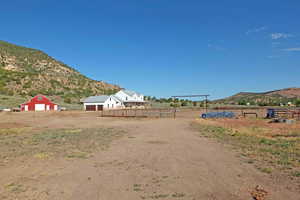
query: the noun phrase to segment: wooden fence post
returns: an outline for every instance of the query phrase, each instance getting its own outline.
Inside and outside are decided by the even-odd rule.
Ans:
[[[174,119],[176,119],[176,106],[174,109]]]

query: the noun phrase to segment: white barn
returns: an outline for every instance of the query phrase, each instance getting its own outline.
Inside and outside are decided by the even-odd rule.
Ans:
[[[100,96],[92,96],[87,98],[83,100],[84,110],[89,111],[100,111],[106,109],[119,109],[124,107],[124,105],[122,101],[113,95],[108,96],[106,95],[102,95]]]

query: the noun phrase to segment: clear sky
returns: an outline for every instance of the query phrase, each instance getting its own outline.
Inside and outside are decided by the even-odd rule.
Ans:
[[[39,49],[53,57],[71,66],[91,78],[108,82],[149,95],[154,95],[160,97],[168,97],[172,95],[204,93],[211,94],[213,99],[228,96],[241,91],[261,91],[300,86],[300,0],[253,0],[249,1],[237,0],[229,1],[211,0],[207,1],[193,0],[64,0],[10,0],[0,2],[0,39],[16,44]]]

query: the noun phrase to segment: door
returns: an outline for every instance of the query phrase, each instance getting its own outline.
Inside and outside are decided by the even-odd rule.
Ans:
[[[96,105],[86,105],[86,111],[96,111]]]
[[[103,109],[103,105],[97,105],[97,109],[98,111],[102,111]]]
[[[50,109],[50,105],[46,105],[46,110],[49,111]]]
[[[28,105],[25,105],[25,111],[26,111],[30,110],[28,109]]]
[[[57,111],[58,109],[58,105],[54,105],[54,110]]]
[[[45,111],[45,104],[35,104],[35,111]]]

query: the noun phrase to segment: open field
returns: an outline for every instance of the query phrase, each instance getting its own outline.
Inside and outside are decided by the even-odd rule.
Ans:
[[[0,113],[0,199],[47,199],[51,200],[72,199],[112,200],[119,199],[129,200],[138,199],[196,199],[224,200],[253,199],[253,194],[261,190],[255,190],[257,185],[268,193],[266,199],[284,199],[299,200],[300,186],[297,170],[299,166],[298,142],[299,124],[291,126],[289,134],[286,125],[273,124],[268,127],[264,120],[239,120],[235,121],[209,120],[194,120],[200,111],[183,111],[178,113],[178,119],[165,118],[160,119],[110,118],[102,118],[95,112],[5,113]],[[255,144],[257,148],[265,148],[270,151],[255,151],[251,149],[246,151],[249,145],[228,138],[243,134],[252,135],[259,140]],[[219,135],[220,142],[210,138]],[[230,133],[226,130],[235,131]]]
[[[270,120],[256,119],[212,119],[208,120],[198,119],[192,125],[201,132],[201,136],[217,138],[219,141],[230,144],[236,149],[240,150],[243,156],[247,158],[249,163],[257,163],[257,168],[264,172],[268,173],[285,172],[291,176],[300,177],[300,124],[298,123],[293,124],[277,123],[269,123]]]

